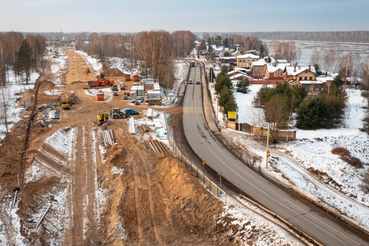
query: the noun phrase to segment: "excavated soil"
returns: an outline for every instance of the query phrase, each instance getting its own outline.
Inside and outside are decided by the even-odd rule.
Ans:
[[[86,62],[82,57],[71,51],[65,50],[68,57],[68,69],[63,79],[64,90],[60,96],[48,96],[42,93],[47,90],[58,89],[46,79],[53,76],[44,75],[39,81],[40,85],[37,107],[41,107],[52,101],[57,106],[59,101],[67,97],[72,97],[73,105],[70,110],[61,111],[61,120],[47,120],[40,112],[35,118],[30,134],[30,142],[26,157],[26,179],[21,190],[17,213],[20,218],[20,231],[27,245],[49,245],[53,243],[60,245],[233,245],[225,233],[217,233],[214,218],[220,216],[223,204],[207,191],[203,186],[182,163],[172,156],[156,156],[142,134],[132,136],[128,131],[127,119],[112,120],[108,128],[113,130],[117,143],[107,148],[106,152],[99,148],[98,143],[102,141],[101,132],[102,128],[96,125],[96,115],[99,111],[117,107],[121,108],[130,107],[141,111],[148,108],[148,105],[134,106],[123,100],[122,91],[109,102],[97,102],[95,97],[85,94],[86,83],[81,82],[95,79],[93,75],[85,73]],[[17,186],[30,111],[26,110],[23,115],[23,119],[16,124],[10,136],[0,148],[0,185],[7,194],[2,201],[7,205],[13,197],[12,188]],[[67,156],[44,142],[56,132],[74,133],[67,144],[71,151]],[[20,103],[28,108],[32,108],[33,91],[26,91]],[[105,71],[106,79],[124,80],[115,69]],[[37,229],[35,228],[41,214],[47,207],[49,203],[51,207],[41,226]],[[177,116],[181,114],[181,107],[164,110]],[[134,82],[125,82],[128,90]],[[12,244],[16,244],[15,238],[10,235]],[[48,122],[47,126],[40,124],[41,120]]]

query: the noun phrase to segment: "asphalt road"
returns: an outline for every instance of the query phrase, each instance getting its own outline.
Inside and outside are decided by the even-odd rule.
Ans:
[[[184,129],[188,142],[201,159],[216,172],[222,171],[222,176],[257,201],[293,224],[320,242],[325,245],[369,245],[369,242],[365,240],[365,236],[360,237],[349,232],[339,225],[332,221],[315,212],[309,207],[295,199],[260,176],[235,158],[222,146],[218,143],[206,124],[203,113],[202,104],[202,100],[201,85],[197,85],[195,81],[201,81],[200,76],[200,66],[192,68],[190,76],[194,83],[187,86],[183,104],[183,123]]]

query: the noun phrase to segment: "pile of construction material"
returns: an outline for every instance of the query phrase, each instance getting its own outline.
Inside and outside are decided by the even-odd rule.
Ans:
[[[65,91],[58,97],[58,101],[60,102],[63,101],[67,101],[69,99],[71,100],[72,104],[75,104],[79,102],[80,101],[75,92],[76,91],[66,92]]]
[[[170,152],[165,144],[159,141],[155,140],[149,140],[150,147],[152,148],[156,155],[162,155],[162,154],[166,155],[170,155]]]
[[[110,128],[110,130],[103,130],[102,132],[102,136],[104,144],[105,147],[111,145],[115,144],[113,132]]]

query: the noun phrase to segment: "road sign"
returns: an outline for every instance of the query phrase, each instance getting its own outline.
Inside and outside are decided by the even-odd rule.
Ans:
[[[232,111],[228,111],[228,119],[237,119],[237,112]]]

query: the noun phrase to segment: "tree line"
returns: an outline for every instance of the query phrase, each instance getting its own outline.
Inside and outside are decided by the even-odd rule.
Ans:
[[[25,38],[22,33],[16,32],[10,32],[6,33],[0,33],[0,85],[4,86],[7,80],[7,73],[11,68],[15,73],[15,75],[22,78],[25,76],[26,83],[28,84],[30,78],[30,74],[32,70],[39,71],[42,69],[44,63],[43,56],[46,46],[46,41],[45,37],[39,34],[27,34]]]
[[[257,32],[239,33],[242,35],[254,36],[260,39],[284,40],[292,40],[315,41],[319,41],[340,42],[356,42],[369,43],[369,31],[333,31],[311,32],[292,32],[294,31],[288,32]]]
[[[210,53],[214,52],[213,51],[210,45],[216,45],[217,47],[221,46],[232,49],[237,50],[237,49],[243,54],[250,51],[254,51],[255,54],[262,56],[268,55],[268,49],[266,45],[260,40],[256,37],[252,36],[246,36],[233,33],[227,34],[223,33],[219,35],[220,34],[213,34],[211,37],[208,33],[204,32],[202,35],[201,42],[198,50],[206,50]]]
[[[122,35],[123,34],[104,34],[92,33],[88,35],[81,33],[75,37],[76,48],[84,51],[91,55],[97,55],[103,63],[104,68],[108,68],[107,57],[115,57],[124,58],[129,61],[128,68],[139,67],[142,75],[154,78],[159,80],[163,87],[172,88],[174,81],[174,59],[186,57],[191,51],[195,47],[196,35],[189,31],[176,31],[172,33],[160,30],[158,31],[144,31],[139,33]]]

